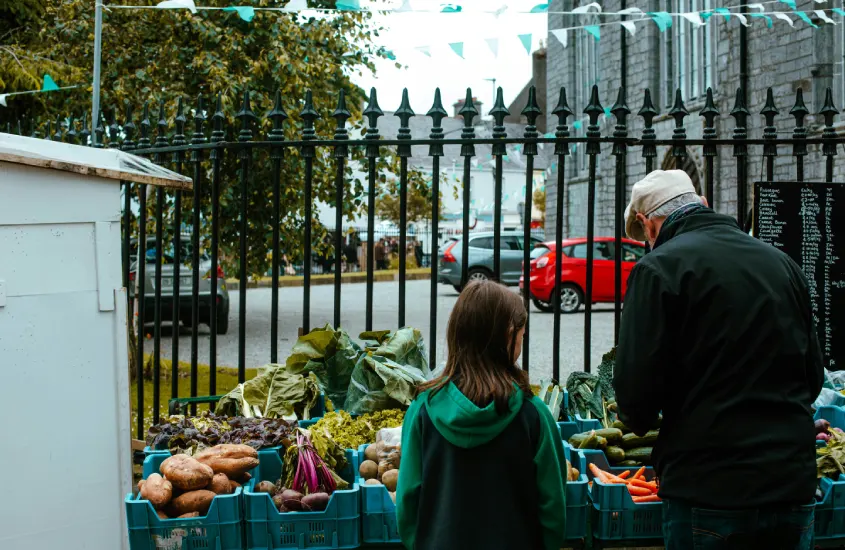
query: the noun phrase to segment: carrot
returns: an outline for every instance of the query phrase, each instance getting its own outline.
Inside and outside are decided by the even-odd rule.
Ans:
[[[632,496],[648,496],[654,494],[650,489],[639,487],[632,485],[627,485],[628,491]]]
[[[653,494],[646,496],[632,496],[633,503],[643,503],[658,502],[662,502],[659,496]]]
[[[630,470],[626,470],[619,474],[618,473],[618,477],[623,480],[628,478],[629,475],[630,477]]]
[[[635,474],[632,479],[644,479],[645,466],[642,466]]]
[[[647,482],[636,478],[629,481],[629,485],[631,485],[643,488],[649,489],[653,492],[657,492],[658,488],[656,484],[651,482]]]
[[[603,471],[594,464],[590,462],[589,467],[590,471],[593,473],[594,477],[605,483],[611,483],[607,479],[607,473]]]

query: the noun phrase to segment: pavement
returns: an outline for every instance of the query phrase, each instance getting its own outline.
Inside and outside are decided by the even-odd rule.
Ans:
[[[270,332],[271,288],[252,288],[247,291],[246,349],[246,368],[258,367],[270,362]],[[552,371],[553,314],[543,313],[532,307],[530,314],[529,373],[533,383],[550,379]],[[296,340],[302,320],[303,287],[284,287],[279,289],[279,360],[284,361]],[[583,309],[579,313],[561,316],[561,381],[572,371],[583,370],[584,316]],[[430,280],[414,280],[406,282],[406,324],[420,330],[429,346],[430,309],[429,304]],[[343,284],[341,292],[341,326],[355,338],[365,327],[366,284]],[[374,283],[373,329],[395,329],[397,324],[398,281]],[[613,346],[613,308],[610,304],[595,306],[592,316],[591,360],[594,373],[603,355]],[[217,366],[238,367],[238,328],[239,311],[238,294],[232,292],[229,333],[217,337]],[[439,364],[446,359],[445,338],[448,315],[458,296],[451,286],[438,285],[437,312],[437,355]],[[314,286],[311,290],[311,326],[318,327],[333,322],[333,306],[334,294],[332,286]],[[201,324],[198,349],[200,363],[209,363],[209,328]],[[190,331],[181,327],[179,343],[179,360],[190,360]],[[172,346],[171,329],[162,327],[162,357],[170,359]],[[144,343],[145,352],[152,352],[153,342],[149,339]]]

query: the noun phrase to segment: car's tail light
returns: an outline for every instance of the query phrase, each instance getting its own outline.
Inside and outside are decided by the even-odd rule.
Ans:
[[[217,268],[217,278],[220,279],[225,279],[225,275],[222,266],[218,265]],[[210,279],[211,277],[211,272],[210,270],[205,274],[204,278],[206,279]]]
[[[136,273],[134,272],[130,272],[129,276],[129,280],[130,282],[134,282],[136,277]]]
[[[548,255],[544,255],[537,260],[536,267],[539,268],[537,269],[546,267],[549,263],[549,259]]]
[[[452,253],[452,249],[456,246],[457,242],[458,241],[454,241],[448,245],[444,252],[442,261],[445,263],[456,263],[456,259]]]

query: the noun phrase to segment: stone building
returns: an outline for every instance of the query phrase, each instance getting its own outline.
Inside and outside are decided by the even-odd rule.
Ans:
[[[742,78],[741,24],[736,16],[713,15],[699,29],[685,19],[673,17],[671,26],[662,33],[651,19],[636,22],[637,33],[632,37],[620,24],[600,25],[600,41],[581,28],[567,31],[567,48],[553,35],[552,30],[621,20],[619,16],[592,16],[555,14],[588,3],[583,0],[552,0],[549,5],[549,43],[547,47],[547,130],[553,133],[558,119],[550,113],[558,101],[560,87],[565,87],[570,108],[576,113],[569,123],[572,136],[585,137],[587,117],[584,113],[592,86],[597,84],[606,116],[599,117],[603,137],[611,135],[617,120],[608,111],[616,99],[625,69],[629,136],[642,137],[643,119],[636,115],[643,103],[644,89],[649,88],[658,116],[653,120],[658,139],[670,139],[676,122],[667,114],[673,105],[675,89],[681,89],[685,106],[691,115],[685,119],[686,137],[700,140],[705,120],[700,115],[707,88],[712,87],[718,112],[715,127],[718,138],[731,138],[736,120],[730,116]],[[766,102],[767,88],[771,87],[779,114],[775,119],[779,137],[791,137],[796,121],[789,113],[794,104],[797,89],[803,89],[805,103],[811,114],[804,120],[810,137],[819,137],[823,120],[819,115],[828,86],[833,89],[834,103],[841,108],[845,102],[843,80],[843,37],[845,25],[830,25],[819,19],[814,10],[827,6],[808,0],[799,0],[797,9],[804,10],[818,28],[814,28],[791,14],[794,26],[773,17],[771,28],[764,17],[748,18],[746,45],[748,132],[749,138],[761,138],[765,119],[760,114]],[[588,158],[582,144],[576,144],[565,166],[564,236],[583,236],[587,231]],[[615,160],[606,144],[597,160],[595,221],[596,235],[613,235],[615,222],[614,202]],[[714,163],[715,209],[736,216],[737,194],[736,162],[731,146],[720,146]],[[647,12],[676,12],[705,11],[725,6],[712,0],[644,0],[633,4]],[[762,145],[748,145],[748,206],[752,205],[753,182],[765,178]],[[701,146],[688,146],[689,157],[682,165],[702,192],[705,184],[705,164]],[[633,184],[646,174],[641,147],[629,148],[627,160],[626,204]],[[795,160],[788,145],[779,147],[773,179],[783,181],[796,180]],[[556,222],[557,163],[547,183],[546,235],[552,239]],[[810,146],[805,162],[805,180],[819,180],[824,178],[824,160],[818,146]],[[659,147],[654,168],[676,167],[669,147]],[[620,0],[602,1],[603,12],[617,12],[622,9]],[[785,4],[764,4],[767,10],[788,10]],[[627,50],[627,64],[622,63],[622,39]],[[831,18],[839,22],[842,18],[828,11]]]

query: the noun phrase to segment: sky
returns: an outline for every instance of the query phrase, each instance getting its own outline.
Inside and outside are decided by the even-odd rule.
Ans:
[[[386,4],[398,7],[405,3],[415,10],[433,10],[429,13],[409,12],[375,14],[375,22],[386,28],[376,40],[386,49],[394,53],[396,60],[378,59],[376,74],[365,72],[363,76],[355,76],[356,83],[365,88],[376,87],[380,106],[385,111],[394,110],[399,106],[403,87],[407,87],[412,108],[419,115],[424,115],[432,105],[435,87],[440,87],[444,106],[451,116],[453,103],[465,97],[467,87],[471,88],[474,96],[483,102],[484,116],[492,107],[494,90],[493,83],[486,79],[496,79],[495,86],[502,87],[505,104],[509,104],[531,78],[531,57],[518,37],[522,34],[531,34],[531,50],[535,52],[547,40],[547,15],[543,13],[513,13],[530,10],[542,0],[505,1],[501,0],[452,0],[452,6],[460,6],[461,13],[439,13],[445,3],[440,0],[388,0]],[[463,60],[450,48],[449,43],[463,42]],[[498,40],[498,56],[494,54],[487,42],[488,38]],[[506,5],[508,10],[498,16],[485,12]],[[361,0],[362,9],[374,5],[382,7],[386,2],[373,3]],[[419,51],[423,47],[429,47],[430,57]],[[395,63],[401,63],[404,68],[396,69]]]

